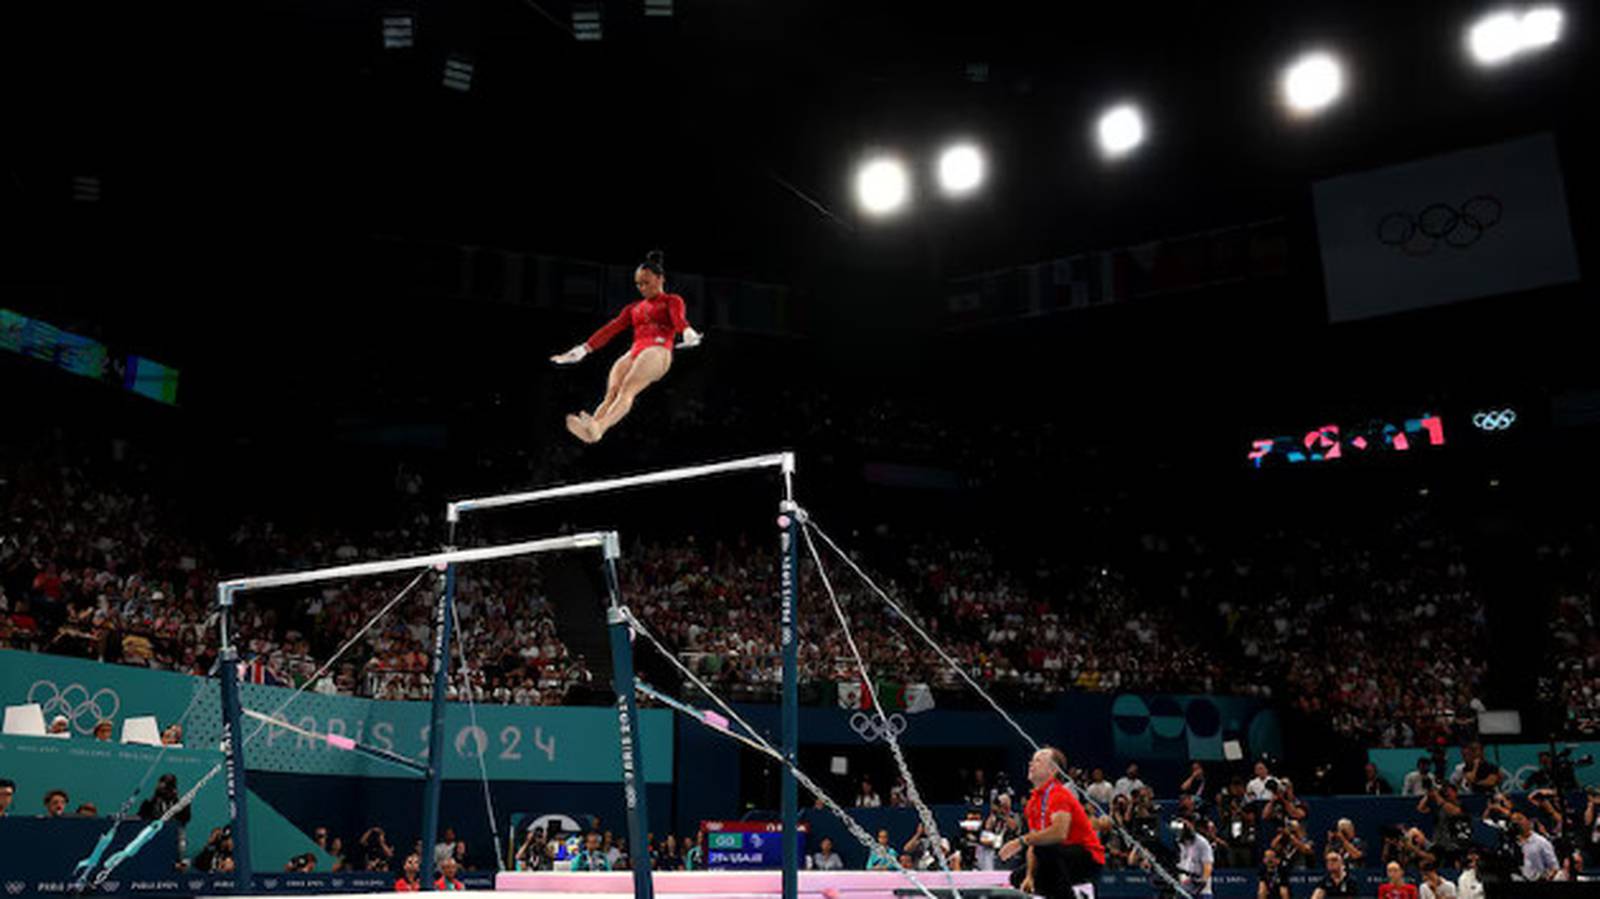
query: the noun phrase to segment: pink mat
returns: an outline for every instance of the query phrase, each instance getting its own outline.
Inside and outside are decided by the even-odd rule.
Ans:
[[[724,897],[773,896],[781,894],[782,875],[778,870],[733,871],[660,872],[653,875],[654,892],[659,895],[695,895]],[[581,894],[599,899],[595,894],[632,896],[632,873],[628,871],[606,872],[507,872],[497,875],[496,892],[511,891],[544,894]],[[889,871],[846,871],[830,872],[800,871],[798,884],[800,896],[818,899],[824,890],[835,890],[845,899],[887,899],[900,889],[915,889],[911,882],[901,873]],[[1009,886],[1007,871],[974,871],[970,872],[917,872],[918,881],[931,889],[948,888],[952,884],[958,889]]]

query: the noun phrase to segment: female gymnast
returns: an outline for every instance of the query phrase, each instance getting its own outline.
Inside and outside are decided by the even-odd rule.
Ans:
[[[616,360],[610,371],[605,397],[593,413],[581,412],[566,416],[567,429],[585,443],[596,443],[629,412],[638,394],[665,375],[671,366],[675,339],[682,334],[682,348],[698,346],[703,336],[687,324],[683,297],[665,292],[663,253],[652,250],[635,272],[634,279],[642,299],[628,305],[610,322],[599,329],[587,340],[563,354],[551,357],[553,363],[565,365],[577,363],[631,325],[635,337],[630,350]]]

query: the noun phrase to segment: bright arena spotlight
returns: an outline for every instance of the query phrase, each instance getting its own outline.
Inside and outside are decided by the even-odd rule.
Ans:
[[[1475,21],[1468,29],[1466,35],[1467,49],[1474,62],[1483,67],[1499,66],[1532,52],[1549,47],[1559,41],[1564,25],[1564,14],[1559,7],[1548,5],[1518,10],[1501,10],[1487,14]]]
[[[947,196],[958,197],[969,195],[983,183],[986,173],[986,159],[980,148],[973,143],[958,143],[946,148],[939,158],[938,173],[940,186]]]
[[[1120,104],[1107,110],[1099,119],[1096,131],[1102,155],[1109,159],[1116,159],[1127,155],[1144,142],[1146,134],[1145,118],[1139,108],[1131,104]]]
[[[1291,112],[1297,115],[1309,115],[1324,111],[1340,99],[1344,92],[1345,84],[1344,67],[1337,57],[1327,52],[1317,51],[1302,55],[1283,71],[1280,83],[1283,102]]]
[[[899,211],[908,201],[910,193],[910,175],[908,169],[897,157],[884,156],[869,160],[858,171],[856,179],[856,191],[858,203],[863,211],[873,216],[884,216]]]

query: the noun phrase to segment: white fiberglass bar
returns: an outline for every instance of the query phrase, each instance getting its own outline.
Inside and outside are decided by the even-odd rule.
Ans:
[[[229,603],[231,594],[242,591],[295,585],[469,562],[483,561],[555,551],[597,547],[606,548],[608,552],[618,545],[617,534],[611,531],[600,531],[527,541],[488,547],[442,552],[425,555],[339,566],[298,572],[233,579],[218,584],[219,597],[225,604]]]
[[[531,504],[549,500],[602,493],[642,486],[693,479],[727,473],[765,468],[780,468],[787,477],[795,471],[795,458],[792,452],[780,453],[638,474],[603,480],[578,483],[525,492],[454,501],[447,506],[447,522],[459,522],[461,513],[486,509]]]

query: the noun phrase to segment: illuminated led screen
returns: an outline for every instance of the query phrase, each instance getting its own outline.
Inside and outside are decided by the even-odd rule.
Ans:
[[[43,362],[78,376],[110,383],[151,399],[168,404],[176,403],[179,374],[178,370],[138,355],[116,356],[102,343],[7,309],[0,308],[0,348]]]

